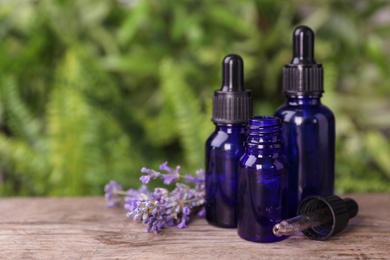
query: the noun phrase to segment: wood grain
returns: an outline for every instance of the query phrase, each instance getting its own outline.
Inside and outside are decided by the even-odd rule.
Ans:
[[[346,229],[339,234],[324,242],[310,240],[302,235],[293,236],[283,241],[270,244],[263,244],[244,241],[237,236],[235,229],[224,229],[211,226],[203,219],[199,218],[190,223],[189,228],[180,230],[174,227],[165,229],[159,234],[145,233],[145,226],[125,217],[125,212],[122,208],[106,209],[104,199],[95,197],[91,198],[9,198],[0,200],[0,259],[167,259],[320,259],[390,259],[390,194],[353,194],[348,196],[355,199],[361,207],[358,216],[351,220]]]

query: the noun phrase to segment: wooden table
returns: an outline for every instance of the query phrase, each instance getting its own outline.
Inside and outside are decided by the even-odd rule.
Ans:
[[[300,234],[289,238],[281,242],[269,244],[254,243],[243,240],[237,236],[235,229],[222,229],[208,225],[204,219],[198,218],[189,224],[189,228],[180,230],[175,227],[164,229],[160,234],[144,233],[145,226],[125,217],[125,212],[122,208],[106,209],[104,199],[99,197],[87,198],[12,198],[0,199],[0,259],[105,259],[109,258],[140,259],[301,259],[327,258],[332,259],[390,259],[390,194],[353,194],[348,196],[355,199],[361,208],[358,216],[351,220],[346,229],[339,234],[326,241],[312,241]]]

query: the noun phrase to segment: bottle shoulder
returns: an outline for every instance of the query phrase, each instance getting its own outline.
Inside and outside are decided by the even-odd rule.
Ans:
[[[240,162],[241,167],[247,168],[260,169],[276,169],[278,170],[283,168],[287,168],[288,164],[288,161],[286,156],[282,153],[276,153],[272,155],[266,154],[268,155],[260,154],[250,154],[246,153],[241,157]]]
[[[243,149],[245,140],[246,140],[246,136],[245,132],[239,133],[228,133],[224,131],[221,131],[215,130],[209,137],[206,142],[206,147],[217,149],[229,150],[238,149]]]
[[[326,106],[321,104],[314,106],[303,106],[305,105],[292,106],[286,103],[285,103],[276,110],[275,115],[280,118],[285,122],[289,122],[301,119],[305,121],[314,121],[318,120],[323,121],[334,122],[335,118],[334,113]]]

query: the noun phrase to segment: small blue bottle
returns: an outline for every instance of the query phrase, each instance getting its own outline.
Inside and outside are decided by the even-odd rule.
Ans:
[[[247,127],[247,132],[246,151],[244,155],[240,160],[238,199],[238,233],[241,238],[254,242],[261,242],[266,243],[279,241],[285,239],[285,237],[278,237],[273,234],[273,226],[283,220],[287,215],[288,173],[288,162],[283,152],[284,146],[282,131],[282,124],[279,118],[267,116],[260,116],[251,118]]]
[[[285,65],[283,72],[283,90],[287,98],[287,102],[276,110],[275,116],[282,118],[285,143],[285,154],[289,161],[289,217],[294,217],[296,215],[299,202],[310,195],[320,195],[322,196],[334,194],[335,140],[335,121],[333,113],[328,108],[321,104],[321,98],[323,91],[323,69],[321,64],[317,64],[314,58],[314,34],[312,30],[305,26],[299,26],[294,30],[293,37],[293,58],[290,64]]]
[[[252,115],[252,107],[251,92],[244,89],[243,82],[243,60],[239,55],[231,54],[225,57],[223,61],[223,81],[222,88],[214,93],[212,120],[216,126],[215,130],[208,139],[205,146],[206,154],[206,197],[206,218],[209,223],[218,227],[233,228],[237,227],[237,199],[238,177],[238,164],[240,157],[244,154],[245,132],[245,128],[248,121]]]

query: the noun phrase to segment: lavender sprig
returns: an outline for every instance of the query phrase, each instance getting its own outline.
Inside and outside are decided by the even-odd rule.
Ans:
[[[159,169],[162,171],[166,171],[168,173],[166,174],[162,174],[152,169],[148,169],[144,167],[141,170],[141,172],[146,173],[148,174],[140,177],[140,181],[144,184],[148,184],[150,180],[159,178],[159,177],[163,179],[164,183],[164,184],[169,185],[177,181],[180,177],[180,166],[177,166],[175,170],[171,168],[168,166],[168,162],[164,162],[164,163],[160,165]]]
[[[116,206],[120,204],[120,197],[118,196],[121,191],[122,193],[122,186],[120,185],[115,181],[110,181],[105,187],[105,199],[108,201],[106,205],[108,208]]]
[[[195,189],[185,184],[177,182],[182,176],[180,174],[180,165],[173,169],[169,167],[167,162],[163,162],[158,169],[167,173],[161,173],[152,169],[142,168],[140,171],[147,174],[140,177],[140,181],[145,184],[138,190],[130,189],[126,192],[123,191],[121,186],[114,181],[106,185],[106,199],[110,201],[106,204],[111,206],[118,205],[120,201],[119,196],[125,196],[124,208],[129,212],[126,215],[136,221],[141,221],[147,225],[146,232],[152,231],[158,233],[163,227],[176,225],[179,228],[186,228],[189,221],[191,213],[198,212],[198,215],[204,216],[205,190],[205,175],[203,170],[196,171],[196,176],[187,173],[184,178],[186,182],[195,184]],[[153,192],[149,192],[146,185],[150,181],[159,178],[163,179],[165,185],[169,185],[176,181],[176,186],[171,192],[164,188],[155,188]]]

